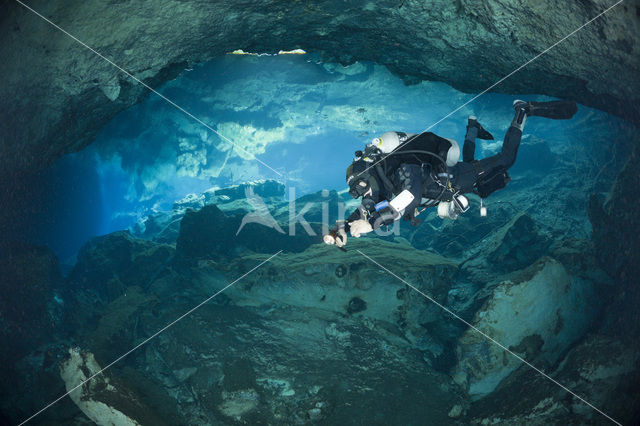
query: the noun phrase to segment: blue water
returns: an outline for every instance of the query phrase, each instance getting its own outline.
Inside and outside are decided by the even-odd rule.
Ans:
[[[317,63],[304,56],[250,57],[244,56],[226,56],[198,66],[159,88],[162,93],[282,174],[278,175],[220,137],[152,93],[145,101],[119,114],[104,128],[91,146],[79,153],[64,157],[41,177],[46,189],[42,208],[29,221],[33,240],[50,245],[63,262],[73,262],[73,255],[89,237],[127,228],[151,212],[170,209],[174,201],[215,186],[222,187],[257,179],[277,179],[296,189],[296,197],[322,189],[344,189],[344,171],[355,151],[384,131],[397,130],[416,133],[427,129],[443,136],[454,138],[462,144],[467,116],[473,113],[496,138],[495,142],[478,144],[476,158],[492,154],[497,150],[513,115],[511,95],[487,94],[442,120],[475,95],[462,93],[442,83],[425,82],[410,87],[379,65],[358,63],[346,68],[340,65]],[[588,161],[604,165],[613,154],[607,141],[633,131],[629,126],[608,114],[581,106],[578,114],[571,122],[531,119],[527,124],[524,141],[531,137],[544,141],[561,161],[575,161],[581,167],[589,167]],[[537,159],[520,156],[516,168],[522,171],[538,166]],[[548,99],[537,95],[520,95],[527,99]],[[610,171],[624,160],[619,154]]]

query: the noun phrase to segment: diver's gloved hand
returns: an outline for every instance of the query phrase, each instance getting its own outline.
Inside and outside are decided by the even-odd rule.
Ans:
[[[337,234],[335,238],[335,242],[336,246],[340,247],[340,248],[345,246],[347,242],[347,235],[344,229],[340,228],[337,232]]]
[[[322,238],[324,242],[329,245],[335,245],[340,248],[344,247],[347,242],[347,234],[343,228],[340,228],[334,231],[331,231]]]
[[[354,221],[350,223],[350,232],[353,237],[358,238],[363,234],[373,231],[372,227],[367,220],[360,219]]]

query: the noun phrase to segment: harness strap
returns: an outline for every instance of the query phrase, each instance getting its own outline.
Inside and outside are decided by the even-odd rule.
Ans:
[[[379,164],[376,164],[375,169],[385,189],[389,194],[393,193],[394,186],[393,185],[386,175],[386,174],[382,168],[381,163],[377,163]]]

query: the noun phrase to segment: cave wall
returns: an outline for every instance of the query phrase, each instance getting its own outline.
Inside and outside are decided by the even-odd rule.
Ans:
[[[601,266],[614,280],[616,284],[615,291],[610,294],[607,306],[609,312],[602,326],[609,334],[640,336],[640,312],[637,307],[640,302],[640,289],[638,285],[640,274],[640,240],[637,233],[640,228],[640,150],[636,147],[614,184],[608,199],[602,201],[597,195],[592,195],[589,204],[589,217],[593,225],[592,237]]]
[[[362,59],[384,64],[410,84],[423,79],[444,81],[461,91],[480,92],[611,5],[614,1],[586,0],[576,2],[495,0],[377,1],[239,1],[229,2],[194,0],[116,1],[79,0],[57,1],[33,0],[28,5],[154,88],[194,64],[239,48],[255,52],[275,52],[281,49],[303,48],[320,60],[350,63]],[[45,166],[66,153],[77,151],[90,144],[101,127],[119,112],[141,100],[150,92],[103,60],[14,1],[0,0],[0,56],[3,62],[0,73],[0,170],[6,173],[31,171]],[[506,93],[540,93],[571,99],[612,112],[637,122],[640,109],[639,48],[640,0],[623,3],[494,89]]]

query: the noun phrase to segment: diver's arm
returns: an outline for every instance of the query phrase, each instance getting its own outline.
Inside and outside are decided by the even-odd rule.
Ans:
[[[369,222],[374,230],[384,225],[388,225],[399,219],[407,214],[411,217],[414,211],[421,201],[422,197],[422,174],[420,166],[406,164],[402,164],[397,171],[397,181],[401,184],[400,193],[389,202],[384,201],[375,205],[375,210],[371,215]]]
[[[363,199],[362,203],[348,218],[346,223],[347,227],[347,231],[349,231],[353,237],[358,238],[363,234],[371,232],[373,228],[370,222],[372,216],[370,212],[373,208],[374,204],[371,199]]]
[[[397,174],[397,180],[401,185],[399,194],[390,201],[384,200],[378,203],[374,204],[373,200],[365,198],[357,210],[352,213],[346,221],[353,227],[351,234],[354,236],[364,233],[370,232],[383,226],[388,225],[401,218],[407,213],[411,216],[415,209],[420,204],[422,197],[422,172],[420,166],[415,165],[403,164],[398,169]]]
[[[403,217],[405,211],[409,208],[413,208],[415,196],[409,190],[405,189],[390,201],[384,200],[368,208],[363,204],[355,211],[350,215],[347,221],[351,235],[357,238],[362,234],[370,232],[383,226],[388,225]]]
[[[347,218],[346,222],[349,223],[362,219],[366,219],[366,209],[361,205]]]
[[[346,220],[338,220],[329,232],[323,238],[324,242],[329,245],[336,245],[340,248],[343,248],[347,241],[347,233],[351,232],[352,236],[358,237],[363,233],[370,232],[372,229],[367,220],[368,216],[368,210],[362,203],[357,209],[352,212]]]
[[[378,229],[382,226],[390,224],[404,216],[406,210],[414,204],[415,197],[410,190],[405,189],[390,201],[383,201],[377,204],[376,205],[376,211],[372,213],[368,219],[368,222],[371,226],[372,230]]]
[[[323,240],[326,244],[331,245],[335,245],[343,250],[347,242],[347,233],[350,229],[349,223],[343,220],[341,221],[339,220],[326,235],[323,236]]]

